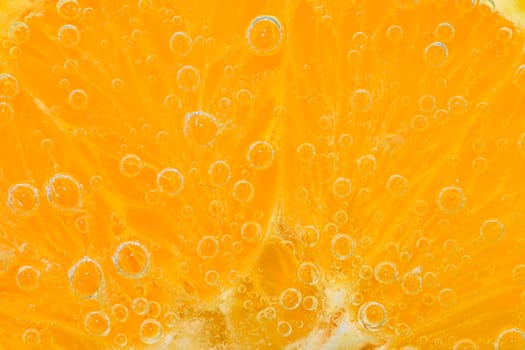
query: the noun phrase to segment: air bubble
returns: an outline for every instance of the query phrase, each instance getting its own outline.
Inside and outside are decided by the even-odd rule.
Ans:
[[[359,89],[355,91],[352,94],[350,101],[351,106],[354,111],[359,112],[366,112],[370,110],[372,105],[372,97],[369,91],[365,89]]]
[[[192,144],[199,146],[209,146],[213,143],[217,136],[218,130],[218,125],[214,115],[201,111],[195,111],[187,114],[184,119],[183,133],[187,141]]]
[[[144,316],[148,314],[150,308],[150,304],[148,300],[145,298],[141,297],[137,297],[132,301],[131,308],[134,313],[140,316]]]
[[[36,267],[30,266],[23,266],[18,269],[16,277],[16,281],[17,285],[21,290],[26,291],[32,291],[38,288],[40,281],[40,271],[35,268]]]
[[[217,188],[223,186],[230,180],[231,176],[231,169],[229,164],[225,161],[221,160],[217,160],[211,164],[208,170],[208,174],[209,180],[212,186]]]
[[[79,15],[79,6],[77,0],[59,0],[56,4],[56,9],[59,16],[61,18],[65,20],[71,20],[77,18]]]
[[[234,185],[232,189],[232,195],[235,200],[241,203],[247,203],[252,201],[254,197],[255,193],[255,189],[252,183],[246,180],[238,180]]]
[[[352,257],[354,252],[355,246],[355,241],[351,237],[346,234],[336,234],[333,238],[331,242],[331,252],[337,259],[342,260],[347,260]]]
[[[320,232],[318,228],[312,225],[307,225],[302,229],[301,234],[301,240],[307,248],[308,247],[313,247],[318,243],[320,236]]]
[[[424,60],[427,65],[431,67],[439,67],[443,65],[446,61],[448,57],[448,50],[446,46],[441,42],[433,42],[426,47],[424,51]]]
[[[122,323],[127,321],[129,316],[129,311],[127,307],[125,305],[121,304],[116,304],[112,306],[112,312],[115,319],[118,322]]]
[[[104,280],[102,269],[98,262],[88,257],[84,257],[74,264],[68,271],[68,279],[71,290],[77,295],[83,298],[92,298],[96,296],[103,286]]]
[[[279,321],[277,324],[277,332],[283,337],[287,337],[291,335],[292,331],[292,325],[287,321]]]
[[[120,163],[120,171],[123,176],[130,178],[138,176],[141,172],[144,166],[143,162],[139,156],[132,154],[127,154],[121,158]]]
[[[516,70],[514,76],[514,83],[518,88],[525,89],[525,64],[521,64]],[[0,83],[1,85],[1,81]]]
[[[83,194],[82,193],[82,187],[75,178],[67,174],[55,174],[48,182],[46,186],[46,192],[47,198],[50,204],[57,209],[66,212],[73,212],[78,210],[82,205]]]
[[[78,28],[74,25],[70,24],[65,24],[60,27],[58,31],[58,39],[62,46],[66,48],[74,48],[79,44],[80,40],[80,32]]]
[[[422,132],[427,130],[429,126],[428,117],[425,115],[420,114],[416,114],[411,118],[410,122],[410,126],[413,131],[418,132]]]
[[[26,344],[30,345],[35,346],[39,345],[41,341],[41,334],[39,330],[33,328],[29,328],[25,330],[24,331],[21,338],[23,343]]]
[[[416,273],[411,272],[405,273],[403,277],[401,283],[402,292],[408,295],[415,295],[421,293],[422,289],[423,281],[420,275]]]
[[[372,174],[375,173],[377,165],[375,156],[370,154],[366,155],[364,155],[358,158],[357,161],[357,167],[359,171],[363,176],[367,176]]]
[[[184,177],[181,172],[177,169],[173,168],[165,168],[158,173],[156,178],[156,182],[158,190],[169,196],[175,196],[179,194],[182,190],[184,186]]]
[[[89,334],[96,336],[102,337],[107,336],[110,332],[110,320],[108,316],[104,313],[100,311],[94,311],[87,314],[84,319],[84,325]]]
[[[0,73],[0,98],[4,98],[11,99],[15,97],[19,94],[20,90],[19,83],[17,79],[12,74],[8,73]]]
[[[151,255],[144,245],[135,241],[129,241],[120,244],[117,248],[112,258],[113,263],[118,273],[124,277],[132,279],[136,279],[144,277],[150,271]]]
[[[140,327],[139,334],[141,341],[146,344],[153,344],[158,343],[161,339],[163,335],[163,328],[159,321],[152,319],[147,319],[142,322]]]
[[[314,285],[318,283],[321,277],[321,272],[319,268],[316,264],[309,262],[302,262],[299,266],[297,270],[297,276],[299,281],[308,285]]]
[[[437,38],[440,42],[447,43],[453,40],[455,36],[455,29],[453,25],[447,22],[442,22],[437,25],[436,30],[436,34]]]
[[[358,321],[361,326],[370,331],[376,331],[384,327],[386,323],[387,319],[387,313],[385,307],[381,304],[377,302],[373,301],[364,303],[359,309],[358,314]]]
[[[342,199],[348,197],[350,194],[352,190],[352,183],[350,179],[343,177],[338,177],[334,182],[333,184],[332,191],[335,197]]]
[[[37,209],[40,202],[38,190],[34,186],[30,184],[23,183],[21,184],[16,184],[9,187],[7,197],[7,204],[8,206],[14,214],[22,216],[29,216],[33,214]]]
[[[402,40],[403,36],[404,36],[404,32],[402,27],[398,25],[391,25],[387,28],[386,32],[386,36],[389,41],[396,43]]]
[[[397,174],[392,174],[387,181],[386,188],[389,193],[395,196],[401,196],[407,192],[408,188],[408,181],[404,176]]]
[[[433,111],[435,107],[436,103],[436,98],[432,95],[428,94],[420,97],[418,101],[419,107],[421,112],[424,113],[429,113]]]
[[[274,158],[274,148],[269,142],[265,141],[256,141],[250,145],[247,155],[248,164],[253,168],[259,170],[263,170],[267,169],[272,165]]]
[[[310,295],[303,297],[303,307],[308,311],[316,311],[319,304],[319,301],[317,297]]]
[[[308,143],[301,143],[297,148],[297,152],[299,160],[303,162],[308,162],[312,161],[315,156],[316,152],[315,148],[312,144]]]
[[[473,341],[469,339],[462,339],[454,343],[453,350],[478,350],[478,348],[477,344]]]
[[[459,212],[464,207],[465,203],[465,198],[462,189],[458,187],[452,186],[443,188],[440,192],[437,199],[437,203],[440,209],[444,212],[448,214],[455,214]]]
[[[124,348],[128,344],[128,340],[126,335],[122,333],[117,333],[114,338],[114,343],[119,347]]]
[[[270,55],[276,53],[279,49],[283,41],[284,32],[280,21],[274,16],[263,15],[255,18],[249,25],[245,35],[249,48],[257,55]]]
[[[448,104],[448,108],[451,113],[456,115],[461,114],[465,112],[468,106],[467,100],[462,96],[453,96],[449,99]]]
[[[168,311],[163,316],[163,320],[167,328],[174,328],[177,324],[177,316],[174,312]]]
[[[14,109],[10,103],[4,102],[0,102],[0,122],[3,121],[10,121],[14,119],[14,115],[15,113]],[[0,98],[2,97],[1,95]]]
[[[504,235],[504,226],[502,222],[498,219],[486,219],[482,224],[480,228],[480,235],[483,240],[488,241],[496,241],[502,239]]]
[[[180,89],[184,91],[196,91],[200,87],[201,81],[201,77],[200,72],[197,68],[187,65],[180,68],[177,73],[176,78],[177,84]]]
[[[84,90],[80,89],[74,89],[69,93],[68,98],[68,103],[73,109],[77,110],[81,110],[87,106],[88,102],[88,96],[86,92]]]
[[[209,259],[213,258],[217,256],[219,252],[219,243],[217,239],[213,236],[204,236],[198,241],[197,246],[197,253],[201,258],[205,259]]]
[[[381,262],[375,267],[374,272],[375,279],[380,283],[386,284],[390,284],[396,281],[398,277],[398,272],[396,264],[390,261]]]
[[[262,234],[262,228],[260,224],[258,222],[254,221],[248,221],[243,223],[241,227],[241,235],[244,241],[249,242],[255,242],[259,240],[261,238]]]
[[[525,264],[517,264],[519,265],[515,265],[512,271],[512,278],[515,282],[520,284],[525,285]]]
[[[8,33],[8,37],[11,42],[16,45],[22,45],[28,41],[30,37],[30,30],[26,23],[22,22],[14,22],[16,23],[12,23],[9,27]]]
[[[297,309],[300,305],[302,300],[302,295],[300,291],[295,288],[289,288],[284,290],[281,294],[279,299],[279,303],[283,309],[288,310],[293,310]]]
[[[216,286],[220,284],[220,274],[218,271],[214,270],[210,270],[206,271],[204,278],[205,283],[210,286]]]
[[[453,289],[447,288],[443,288],[439,293],[437,297],[438,303],[443,307],[450,307],[456,304],[457,298],[456,294]]]
[[[174,32],[170,38],[169,47],[172,52],[179,56],[187,56],[190,52],[192,48],[192,39],[187,33],[183,32]]]
[[[503,331],[499,334],[494,344],[494,350],[520,350],[525,349],[525,333],[518,328],[512,328]]]

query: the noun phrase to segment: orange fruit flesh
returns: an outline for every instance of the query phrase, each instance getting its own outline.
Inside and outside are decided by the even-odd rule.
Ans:
[[[0,348],[85,349],[149,348],[154,349],[523,349],[525,345],[524,174],[525,170],[525,37],[522,29],[486,3],[467,0],[391,1],[133,1],[60,0],[7,3],[0,6],[0,116],[1,170],[0,301],[2,317]]]

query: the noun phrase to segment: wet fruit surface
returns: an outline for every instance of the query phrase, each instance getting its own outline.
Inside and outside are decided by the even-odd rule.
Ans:
[[[490,1],[453,0],[389,1],[157,1],[153,0],[4,1],[0,6],[0,308],[2,313],[0,349],[404,349],[525,349],[525,182],[525,83],[524,28],[506,19]]]

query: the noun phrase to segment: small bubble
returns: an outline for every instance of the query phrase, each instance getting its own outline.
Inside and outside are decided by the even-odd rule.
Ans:
[[[308,143],[301,143],[297,148],[298,159],[304,162],[308,162],[312,161],[315,156],[316,152],[315,148],[312,144]]]
[[[429,126],[428,116],[420,114],[416,114],[411,118],[410,122],[410,126],[413,131],[418,132],[422,132],[427,130]]]
[[[480,228],[480,235],[483,240],[488,241],[496,241],[502,239],[504,235],[504,226],[502,222],[498,219],[486,219],[482,224]]]
[[[142,12],[147,12],[152,10],[153,8],[153,0],[138,0],[138,9]]]
[[[192,48],[192,39],[187,33],[183,32],[174,32],[170,38],[169,47],[172,52],[179,56],[187,56],[190,52]]]
[[[448,110],[444,109],[439,109],[435,111],[433,115],[433,119],[435,120],[438,125],[445,125],[449,120],[449,114]]]
[[[302,300],[302,295],[300,291],[295,288],[289,288],[284,290],[281,294],[279,299],[279,303],[283,309],[288,310],[293,310],[297,309],[300,305]]]
[[[247,203],[252,201],[254,197],[255,193],[255,189],[252,183],[246,180],[238,180],[233,186],[232,191],[232,195],[235,200],[241,203]]]
[[[525,333],[518,328],[510,328],[512,329],[507,329],[501,332],[498,336],[494,344],[494,350],[520,350],[525,349]]]
[[[362,175],[367,176],[372,174],[375,173],[377,165],[375,156],[370,154],[366,155],[364,155],[358,158],[357,161],[357,167],[359,171]]]
[[[403,293],[410,295],[415,295],[421,293],[423,281],[420,275],[416,273],[410,272],[406,273],[405,273],[403,277],[401,282],[401,286]]]
[[[163,320],[166,327],[170,328],[174,328],[177,324],[177,316],[174,312],[168,311],[163,316]]]
[[[521,64],[516,70],[514,76],[514,83],[518,88],[525,89],[525,64]],[[0,79],[0,85],[1,83],[1,78]]]
[[[319,303],[319,301],[317,297],[310,295],[303,297],[303,307],[308,311],[316,311],[318,307]]]
[[[86,329],[91,335],[103,337],[108,335],[110,332],[110,320],[108,316],[104,313],[100,311],[94,311],[87,314],[84,319],[84,325]]]
[[[349,50],[346,55],[346,59],[349,64],[355,67],[355,66],[359,66],[362,63],[363,59],[361,51],[360,51],[356,49],[351,49],[353,50]]]
[[[138,176],[143,169],[144,165],[140,157],[136,155],[132,154],[127,154],[121,158],[120,163],[120,171],[123,176],[130,178]]]
[[[59,16],[61,18],[65,20],[70,20],[74,19],[78,17],[80,13],[79,10],[79,6],[77,0],[59,0],[56,4],[56,9]]]
[[[127,346],[128,342],[127,336],[125,334],[121,333],[117,333],[114,338],[114,343],[119,347],[123,348]]]
[[[426,47],[424,51],[424,60],[427,65],[431,67],[439,67],[443,65],[446,61],[448,57],[448,50],[446,46],[441,42],[433,42]]]
[[[29,28],[26,23],[22,22],[14,22],[16,23],[12,23],[9,27],[8,33],[8,37],[11,42],[16,45],[22,45],[28,41],[31,33]]]
[[[112,312],[114,317],[117,321],[118,322],[122,323],[127,321],[129,316],[129,311],[127,307],[125,305],[121,304],[116,304],[112,306]]]
[[[399,25],[391,25],[387,28],[386,32],[386,36],[389,41],[396,43],[402,40],[403,39],[404,33],[403,28]]]
[[[10,121],[14,119],[14,115],[15,113],[14,109],[10,103],[6,102],[0,102],[0,121]]]
[[[86,107],[88,103],[88,96],[86,92],[84,90],[80,89],[74,89],[69,93],[68,98],[68,103],[72,108],[76,110],[80,110]]]
[[[172,168],[165,168],[158,173],[156,178],[156,182],[158,190],[169,196],[175,196],[179,194],[182,190],[184,186],[184,177],[178,169]]]
[[[440,209],[444,212],[448,214],[455,214],[459,212],[464,207],[465,203],[465,198],[462,189],[454,186],[444,187],[440,192],[437,199],[437,203]]]
[[[144,277],[149,272],[151,261],[151,254],[141,243],[134,241],[129,241],[120,244],[116,249],[112,259],[114,266],[119,274],[127,278],[136,279]]]
[[[83,194],[82,193],[82,187],[75,178],[67,174],[55,174],[48,182],[46,186],[46,192],[47,198],[50,204],[57,209],[66,212],[73,212],[78,210],[82,205]]]
[[[437,297],[438,303],[443,307],[450,307],[456,304],[457,298],[456,294],[453,289],[447,288],[443,288],[439,293]]]
[[[352,37],[352,41],[354,45],[358,48],[362,49],[365,48],[368,41],[368,35],[365,33],[361,31],[357,31],[359,32],[354,33]]]
[[[66,48],[74,48],[79,44],[80,40],[80,32],[78,28],[74,25],[70,24],[65,24],[60,27],[58,31],[58,39],[61,44]]]
[[[387,181],[386,188],[389,193],[395,196],[400,196],[406,193],[408,189],[408,181],[404,176],[397,174],[392,174]]]
[[[0,73],[0,98],[4,98],[11,99],[15,97],[19,94],[20,90],[19,83],[17,79],[12,74],[8,73]]]
[[[270,55],[276,53],[279,49],[283,41],[284,33],[283,28],[279,20],[273,16],[263,15],[255,18],[249,25],[245,35],[249,48],[257,55]]]
[[[134,313],[141,316],[144,316],[148,314],[150,308],[150,304],[148,300],[145,298],[141,297],[137,297],[132,301],[131,308]]]
[[[35,268],[36,267],[30,266],[21,266],[18,270],[16,277],[16,281],[17,285],[21,290],[26,291],[32,291],[38,288],[40,281],[40,271]]]
[[[33,328],[29,328],[25,330],[24,331],[21,338],[23,343],[35,346],[39,345],[41,340],[41,334],[39,330]]]
[[[427,94],[422,96],[421,96],[418,101],[419,107],[421,112],[424,113],[430,113],[434,110],[436,103],[436,99],[433,95]]]
[[[359,278],[363,280],[369,280],[374,276],[374,272],[373,268],[369,265],[362,265],[359,270]]]
[[[316,264],[309,262],[302,262],[299,266],[297,270],[297,276],[299,280],[303,283],[310,285],[314,285],[318,283],[321,277],[321,272],[319,268]]]
[[[279,321],[277,324],[277,332],[283,337],[287,337],[291,335],[292,331],[292,325],[287,321]]]
[[[208,174],[211,185],[217,188],[223,186],[230,180],[231,176],[231,169],[229,164],[225,161],[221,160],[217,160],[211,164],[208,170]]]
[[[219,285],[220,281],[220,274],[218,271],[214,270],[209,270],[207,271],[206,272],[204,278],[205,283],[210,286],[215,286]]]
[[[158,343],[161,339],[163,335],[163,328],[160,322],[154,319],[145,319],[140,326],[139,335],[142,342],[146,344],[153,344]]]
[[[254,242],[258,241],[261,237],[262,233],[262,228],[260,224],[258,222],[254,221],[245,221],[241,227],[241,235],[243,239],[247,242]]]
[[[355,247],[355,241],[347,234],[342,233],[340,234],[336,234],[331,241],[331,252],[337,259],[342,260],[347,260],[353,256]]]
[[[219,252],[219,243],[217,239],[213,236],[204,236],[198,241],[197,246],[197,253],[201,258],[205,259],[209,259],[213,258],[217,256]]]
[[[40,203],[39,195],[38,191],[34,186],[30,184],[23,183],[21,184],[17,184],[10,186],[8,190],[7,201],[8,206],[14,214],[22,216],[29,216],[33,214],[37,209]]]
[[[478,350],[478,348],[477,344],[473,341],[469,339],[461,339],[454,343],[453,349],[451,350]]]
[[[250,166],[251,167],[258,170],[263,170],[267,169],[272,165],[274,158],[274,148],[269,142],[265,141],[256,141],[250,145],[247,155],[247,159]]]
[[[187,65],[180,68],[177,73],[176,78],[177,84],[180,89],[184,91],[196,91],[200,87],[201,81],[201,77],[200,72],[197,68]]]
[[[387,313],[385,307],[381,304],[377,302],[373,301],[364,303],[359,309],[358,314],[358,321],[361,326],[370,331],[376,331],[384,327],[386,323],[387,319]]]
[[[301,239],[305,246],[309,247],[313,247],[318,243],[320,236],[320,232],[318,228],[312,225],[307,225],[302,229],[301,234]]]
[[[447,22],[442,22],[437,25],[435,32],[436,32],[437,39],[441,42],[446,43],[447,43],[453,40],[455,36],[455,29],[453,25]]]
[[[390,284],[396,281],[398,277],[398,272],[396,264],[390,261],[382,261],[375,267],[374,272],[375,279],[379,282],[385,284]]]
[[[75,263],[68,271],[68,278],[70,287],[75,294],[83,298],[94,298],[100,290],[104,282],[103,272],[101,267],[98,262],[88,257],[84,257]]]
[[[505,43],[511,41],[513,37],[513,31],[511,28],[504,26],[499,28],[497,36],[498,40]]]
[[[515,265],[512,271],[512,278],[515,282],[520,284],[525,285],[525,264],[517,264],[519,265]]]
[[[468,106],[467,100],[462,96],[453,96],[449,99],[448,103],[448,107],[449,111],[453,114],[461,114],[465,112]]]
[[[370,110],[372,106],[372,97],[369,91],[365,89],[359,89],[355,91],[352,94],[350,101],[351,106],[354,111],[359,112],[366,112]]]
[[[332,191],[335,197],[342,199],[348,197],[350,194],[352,190],[352,183],[350,179],[343,177],[338,177],[334,182],[333,184]]]
[[[198,146],[210,146],[216,139],[218,131],[218,125],[214,115],[201,111],[195,111],[187,114],[184,119],[183,133],[187,141]]]

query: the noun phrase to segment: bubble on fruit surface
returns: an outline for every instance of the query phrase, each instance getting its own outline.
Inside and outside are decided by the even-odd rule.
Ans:
[[[446,307],[450,307],[456,304],[457,298],[455,291],[449,288],[445,288],[441,290],[440,291],[437,297],[438,302],[441,306]]]
[[[112,306],[112,314],[116,321],[122,323],[127,321],[129,316],[129,312],[128,307],[122,304],[117,303]]]
[[[144,166],[142,159],[138,156],[134,154],[126,154],[121,158],[120,163],[120,172],[124,177],[130,178],[138,176],[141,172]]]
[[[143,316],[147,315],[150,309],[150,304],[148,300],[146,298],[142,297],[138,297],[134,299],[133,300],[131,304],[131,308],[134,313],[138,315]]]
[[[271,143],[267,141],[256,141],[250,145],[248,151],[247,156],[248,164],[253,168],[259,170],[264,170],[269,168],[272,164],[274,160],[274,149]]]
[[[16,283],[18,287],[22,290],[27,292],[32,291],[38,288],[40,283],[40,271],[34,267],[29,265],[26,265],[19,268],[17,272],[16,279]]]
[[[353,110],[357,112],[366,112],[370,110],[372,106],[372,101],[373,101],[371,93],[366,89],[358,89],[353,92],[350,99],[350,103]]]
[[[402,27],[399,25],[389,25],[386,31],[386,36],[388,40],[394,43],[396,43],[402,40],[404,35],[404,31]]]
[[[255,55],[270,55],[275,53],[279,50],[283,43],[284,35],[284,30],[282,25],[277,17],[268,15],[262,15],[253,19],[247,28],[245,36],[249,48]]]
[[[212,236],[204,236],[198,241],[196,251],[199,256],[204,259],[209,259],[213,258],[217,256],[219,252],[219,242],[216,237]]]
[[[7,197],[7,204],[8,206],[14,214],[22,216],[30,216],[36,211],[39,206],[40,202],[39,193],[37,189],[32,184],[22,183],[20,184],[16,184],[9,187]]]
[[[401,286],[403,293],[407,294],[408,295],[415,295],[421,293],[423,285],[423,280],[420,274],[418,273],[412,272],[408,272],[403,275],[401,282]]]
[[[0,121],[10,121],[14,119],[15,111],[11,104],[7,102],[0,102]],[[0,98],[2,97],[1,95]]]
[[[151,263],[151,254],[145,246],[139,242],[135,241],[128,241],[120,244],[116,249],[112,259],[114,265],[118,273],[124,277],[132,279],[136,279],[144,277],[149,272]]]
[[[180,68],[177,73],[176,78],[177,84],[180,89],[184,91],[196,91],[200,87],[201,81],[201,76],[200,72],[197,68],[187,65]]]
[[[10,73],[0,73],[0,98],[11,99],[17,96],[20,92],[20,88],[18,80],[15,76]]]
[[[279,321],[277,324],[277,332],[283,337],[287,337],[291,335],[292,333],[292,325],[287,321]]]
[[[316,296],[310,295],[308,295],[303,298],[303,302],[302,303],[305,310],[310,311],[316,311],[319,305],[319,300]]]
[[[396,281],[398,277],[398,271],[397,267],[395,263],[390,261],[382,261],[375,267],[374,272],[375,279],[379,282],[385,284],[390,284]]]
[[[521,64],[516,70],[514,74],[514,83],[518,88],[525,89],[525,64]]]
[[[464,113],[467,109],[468,105],[468,103],[464,96],[457,95],[451,97],[448,102],[448,108],[451,113],[456,115]]]
[[[371,154],[367,154],[357,158],[356,164],[357,162],[357,168],[362,175],[364,176],[368,176],[376,172],[377,164],[376,157]]]
[[[217,188],[223,186],[228,183],[231,177],[231,168],[228,162],[221,160],[217,160],[210,165],[208,169],[208,174],[209,180],[212,186]]]
[[[84,326],[88,333],[92,335],[102,337],[106,336],[110,333],[110,329],[111,323],[108,315],[101,311],[94,311],[87,313],[84,319]]]
[[[179,56],[187,56],[190,52],[192,48],[193,42],[191,37],[185,32],[180,31],[172,34],[170,38],[169,45],[170,50],[175,54]]]
[[[48,181],[45,189],[47,198],[50,204],[57,209],[63,212],[74,212],[81,208],[83,204],[83,192],[82,187],[78,181],[72,176],[68,174],[56,174]]]
[[[221,277],[219,272],[215,270],[209,270],[205,272],[204,279],[205,283],[210,286],[218,286],[220,283],[220,277]]]
[[[355,241],[348,235],[343,233],[339,233],[334,236],[331,241],[331,253],[339,260],[347,260],[353,256],[355,248]]]
[[[114,338],[114,344],[121,348],[125,348],[126,347],[128,343],[128,339],[126,335],[123,333],[117,333]]]
[[[518,264],[514,266],[512,272],[512,277],[513,281],[519,284],[525,285],[525,264]]]
[[[297,148],[297,154],[300,161],[305,162],[309,162],[313,160],[316,154],[316,151],[315,146],[310,143],[301,143]]]
[[[312,225],[306,225],[301,231],[301,236],[300,234],[301,240],[305,246],[309,247],[313,247],[318,243],[320,236],[320,232],[318,228]]]
[[[488,241],[496,241],[502,239],[504,235],[505,230],[504,229],[504,224],[500,220],[495,218],[485,220],[481,225],[480,230],[480,235],[483,240]]]
[[[21,338],[22,342],[22,343],[27,344],[31,346],[36,346],[40,345],[41,339],[41,332],[38,330],[34,328],[28,328],[23,331]]]
[[[318,283],[321,277],[321,271],[319,267],[315,264],[311,262],[302,262],[297,269],[297,276],[299,281],[308,285],[314,285]]]
[[[159,321],[155,319],[146,319],[141,323],[139,332],[139,336],[142,342],[146,344],[153,344],[157,343],[162,339],[163,335],[163,327]]]
[[[437,203],[439,207],[444,213],[451,214],[455,214],[459,212],[464,207],[465,203],[465,197],[461,188],[456,186],[450,186],[448,187],[444,187],[439,193],[437,199]]]
[[[494,342],[494,350],[520,350],[525,349],[525,332],[518,328],[512,328],[501,331]]]
[[[181,172],[175,168],[168,167],[161,170],[157,175],[156,180],[156,184],[159,191],[169,196],[176,196],[181,192],[184,187],[184,183],[185,179]]]
[[[455,342],[453,347],[452,350],[478,350],[478,348],[477,344],[473,341],[469,339],[462,339]]]
[[[447,59],[449,54],[446,45],[441,42],[436,41],[428,45],[424,50],[424,60],[427,65],[431,67],[439,67],[443,66]]]
[[[455,29],[453,25],[451,23],[447,22],[440,22],[436,27],[435,31],[437,38],[440,42],[447,43],[453,40],[455,36]]]
[[[352,183],[350,179],[343,177],[339,177],[335,179],[335,180],[332,187],[332,192],[334,196],[341,199],[345,198],[349,196],[352,190]]]
[[[81,110],[85,108],[87,106],[88,102],[88,96],[86,92],[82,89],[74,89],[69,93],[68,98],[68,103],[73,109],[77,110]]]
[[[195,111],[186,114],[184,119],[183,132],[185,139],[191,144],[199,146],[210,146],[216,139],[218,132],[218,126],[217,121],[214,115],[201,111]]]
[[[74,48],[79,44],[80,40],[80,32],[77,26],[70,24],[66,24],[61,26],[58,30],[58,39],[61,44],[66,48]]]
[[[380,303],[373,301],[364,303],[359,309],[358,314],[358,321],[361,326],[370,331],[377,331],[384,327],[386,323],[387,319],[387,312],[385,307]]]
[[[429,113],[433,111],[435,107],[436,103],[436,99],[434,95],[428,94],[421,96],[418,101],[420,111],[423,113]]]
[[[241,235],[244,241],[249,242],[255,242],[257,241],[261,238],[262,234],[262,228],[261,224],[255,221],[247,221],[242,224],[241,229]]]
[[[30,37],[31,32],[27,24],[23,22],[14,22],[9,26],[8,33],[8,37],[11,42],[16,45],[22,45],[28,41]]]
[[[233,186],[232,191],[232,195],[235,200],[241,203],[248,203],[252,201],[255,195],[255,189],[252,183],[247,180],[238,180]]]
[[[68,279],[71,290],[78,296],[84,298],[91,298],[95,297],[102,287],[104,282],[103,271],[99,263],[93,259],[88,257],[84,257],[75,263],[68,271]]]
[[[279,303],[282,308],[286,310],[293,310],[297,309],[300,305],[302,300],[302,295],[300,291],[295,288],[289,288],[284,290],[281,294],[279,298]]]
[[[69,20],[76,19],[79,15],[80,14],[78,1],[76,0],[59,0],[56,4],[56,10],[59,17],[65,20]]]
[[[399,174],[392,174],[388,179],[386,185],[387,191],[394,196],[400,196],[406,193],[408,189],[408,180],[403,176]]]

